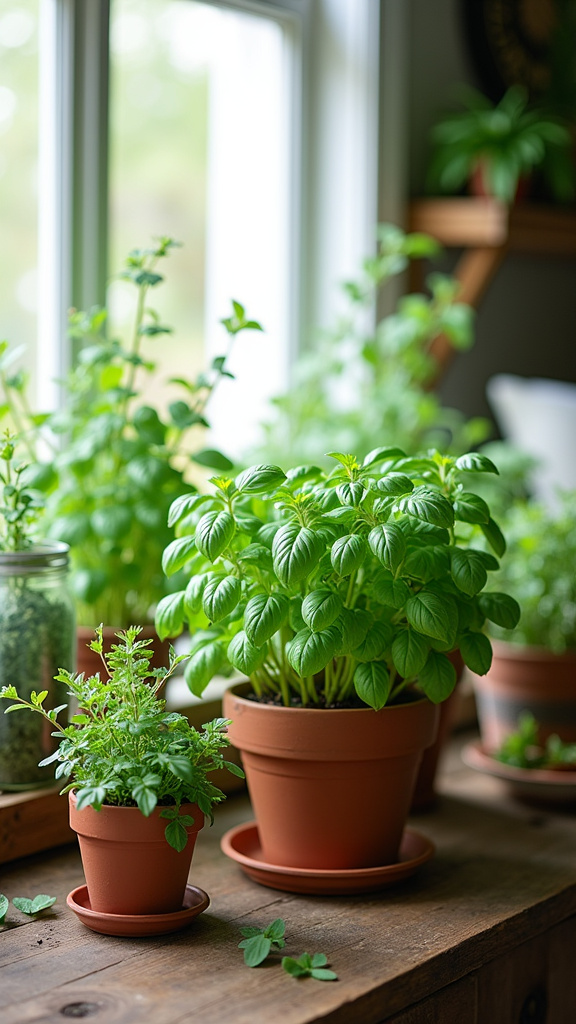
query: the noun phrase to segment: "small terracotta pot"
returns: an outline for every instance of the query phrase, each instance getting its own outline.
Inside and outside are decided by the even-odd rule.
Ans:
[[[194,818],[194,825],[187,827],[188,841],[183,851],[178,852],[169,845],[164,834],[167,821],[159,816],[162,808],[158,808],[147,818],[135,807],[103,806],[99,812],[90,807],[77,811],[75,795],[72,791],[69,795],[70,827],[77,833],[91,908],[95,912],[128,915],[173,913],[182,909],[185,889],[197,835],[204,823],[203,813],[193,804],[182,805],[181,812]]]
[[[517,729],[519,715],[525,710],[531,712],[539,724],[542,740],[556,732],[565,743],[576,743],[576,650],[557,655],[542,648],[521,646],[493,640],[493,661],[489,672],[483,677],[473,676],[473,681],[483,748],[486,753],[491,753],[500,747],[506,736]]]
[[[422,751],[434,741],[439,709],[424,698],[376,711],[369,709],[315,709],[285,708],[244,698],[250,687],[234,687],[224,694],[223,715],[232,720],[228,733],[232,744],[241,751],[264,859],[269,863],[298,868],[331,870],[380,866],[396,862]]]
[[[83,673],[87,676],[102,672],[103,668],[101,657],[87,646],[95,637],[95,629],[84,626],[77,626],[77,673]],[[150,664],[152,668],[168,668],[170,640],[160,641],[153,624],[142,627],[139,639],[147,639],[152,638],[154,642],[152,646],[154,656]],[[112,645],[119,642],[116,635],[120,630],[115,627],[103,626],[103,644],[104,652],[108,653]]]

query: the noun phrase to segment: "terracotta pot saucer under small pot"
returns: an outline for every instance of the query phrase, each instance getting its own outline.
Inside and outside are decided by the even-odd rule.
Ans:
[[[221,842],[223,852],[238,863],[246,875],[261,885],[283,891],[307,895],[350,895],[381,890],[410,877],[433,855],[435,848],[431,840],[412,829],[404,829],[397,863],[377,867],[341,870],[304,869],[267,863],[263,858],[257,826],[254,821],[237,826],[224,835]]]
[[[92,910],[89,899],[87,886],[83,885],[73,890],[67,897],[67,905],[86,927],[101,934],[120,937],[133,937],[156,936],[180,930],[188,926],[195,918],[206,910],[210,903],[208,895],[200,888],[190,885],[186,886],[182,908],[175,912],[160,914],[125,915],[103,913]]]

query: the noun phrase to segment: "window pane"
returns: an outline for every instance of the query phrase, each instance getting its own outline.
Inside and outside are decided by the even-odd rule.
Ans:
[[[263,321],[268,334],[242,335],[232,361],[238,380],[224,382],[209,416],[216,429],[216,439],[232,454],[237,454],[261,412],[267,395],[280,391],[288,342],[288,136],[290,118],[286,70],[291,52],[285,27],[273,20],[192,0],[113,0],[111,47],[111,270],[117,269],[129,248],[146,246],[153,236],[169,235],[184,243],[165,265],[167,281],[153,297],[163,319],[175,328],[174,337],[158,345],[163,376],[190,376],[223,348],[225,335],[218,321],[229,313],[231,298],[242,302],[250,317]],[[129,294],[118,282],[110,292],[115,321],[121,323]],[[236,444],[231,444],[231,422]]]
[[[0,251],[0,339],[6,339],[14,346],[24,345],[26,349],[22,363],[31,375],[31,388],[35,388],[33,368],[35,351],[36,324],[37,211],[38,111],[38,0],[0,0],[0,222],[2,226],[2,245]]]

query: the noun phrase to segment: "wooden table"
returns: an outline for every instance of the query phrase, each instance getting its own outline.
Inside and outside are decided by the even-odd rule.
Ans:
[[[435,811],[413,818],[410,825],[434,839],[437,854],[410,879],[393,888],[368,896],[305,898],[257,886],[219,852],[219,837],[231,826],[251,816],[246,796],[232,796],[220,811],[215,826],[201,834],[194,857],[191,881],[209,892],[212,906],[185,931],[164,937],[135,940],[104,937],[88,931],[65,906],[66,893],[82,882],[80,860],[74,845],[19,860],[0,867],[0,891],[10,897],[46,893],[59,897],[55,907],[38,920],[29,921],[10,908],[10,925],[0,930],[0,1023],[60,1024],[68,1017],[85,1017],[99,1024],[185,1024],[263,1024],[280,1021],[284,1024],[374,1024],[385,1021],[400,1024],[571,1024],[576,1021],[576,815],[573,810],[542,810],[513,801],[500,781],[479,775],[463,767],[454,743],[440,781],[441,798]],[[325,951],[340,980],[328,983],[292,979],[275,961],[253,970],[245,967],[238,945],[242,925],[266,925],[278,916],[286,919],[287,953]]]

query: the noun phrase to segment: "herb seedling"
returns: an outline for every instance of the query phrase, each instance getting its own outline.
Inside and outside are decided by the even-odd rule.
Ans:
[[[0,445],[0,480],[2,486],[0,509],[0,550],[17,551],[29,548],[32,544],[33,528],[44,505],[42,497],[38,491],[25,485],[25,477],[30,465],[16,458],[17,436],[6,430],[3,436],[3,441]]]
[[[20,911],[29,916],[34,916],[51,907],[56,901],[57,897],[53,897],[45,894],[38,894],[32,899],[21,897],[15,897],[12,901],[13,905]]]
[[[331,981],[338,980],[337,974],[326,967],[328,961],[326,955],[322,953],[316,953],[312,955],[305,952],[299,958],[283,957],[282,962],[282,967],[287,973],[296,978],[300,978],[311,977],[317,980],[324,981]]]
[[[8,898],[4,895],[0,893],[0,924],[3,924],[9,907],[9,902]]]
[[[250,967],[255,967],[262,963],[268,956],[270,952],[284,948],[285,921],[279,917],[264,929],[253,927],[245,927],[241,929],[241,934],[246,937],[238,944],[244,951],[244,963]]]
[[[510,766],[529,769],[544,769],[576,767],[576,744],[563,742],[556,734],[549,736],[544,744],[540,739],[538,722],[530,712],[523,712],[519,717],[517,730],[507,736],[500,748],[494,755],[495,759]]]

